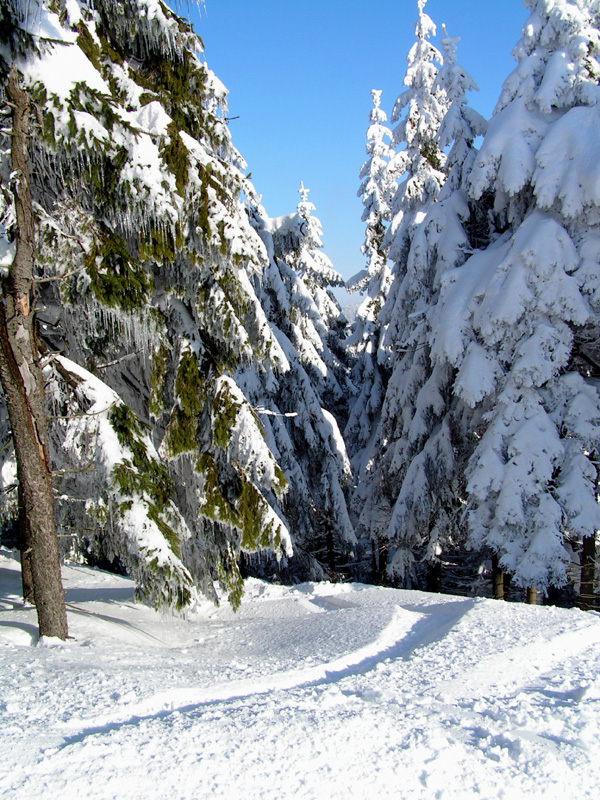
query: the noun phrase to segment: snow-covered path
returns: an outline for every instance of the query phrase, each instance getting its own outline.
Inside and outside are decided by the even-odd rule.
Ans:
[[[132,582],[106,573],[77,567],[64,568],[72,642],[55,647],[31,647],[37,641],[34,610],[20,606],[17,564],[0,555],[0,796],[8,798],[190,798],[332,798],[596,798],[600,789],[600,615],[355,585],[307,584],[292,588],[248,581],[245,600],[239,613],[205,604],[190,620],[162,616],[132,601]]]

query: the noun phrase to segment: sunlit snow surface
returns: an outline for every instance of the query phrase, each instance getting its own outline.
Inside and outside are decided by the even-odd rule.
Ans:
[[[72,642],[38,647],[34,611],[21,605],[18,565],[5,551],[0,557],[0,796],[8,798],[181,798],[257,798],[573,798],[596,797],[600,786],[600,618],[597,614],[355,585],[305,584],[290,589],[248,580],[245,600],[238,614],[205,603],[189,620],[163,616],[132,601],[133,584],[127,579],[79,567],[64,568]]]

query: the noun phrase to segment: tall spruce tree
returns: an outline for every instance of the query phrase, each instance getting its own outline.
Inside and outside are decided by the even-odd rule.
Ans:
[[[415,28],[416,41],[407,55],[408,66],[404,81],[405,89],[396,100],[392,114],[392,121],[396,126],[393,131],[393,143],[401,148],[390,160],[387,170],[389,178],[399,180],[390,205],[391,222],[383,238],[383,249],[392,263],[393,280],[385,303],[377,318],[380,331],[377,359],[384,376],[392,375],[396,349],[403,346],[403,318],[396,311],[397,303],[403,308],[414,301],[406,293],[412,284],[407,275],[410,247],[418,226],[437,197],[445,179],[443,169],[445,157],[438,144],[437,136],[446,106],[445,92],[436,84],[437,67],[434,62],[441,64],[442,56],[429,40],[436,30],[433,21],[423,12],[427,0],[418,0],[418,16]],[[389,497],[375,488],[380,483],[374,472],[383,445],[381,419],[369,438],[369,445],[362,458],[363,470],[359,476],[355,504],[361,508],[361,527],[374,542],[375,568],[380,574],[385,573],[388,556],[385,542],[392,511]]]
[[[220,582],[236,606],[243,590],[237,561],[241,551],[289,550],[289,533],[276,508],[287,482],[266,443],[260,422],[234,378],[241,366],[282,356],[250,281],[265,266],[261,242],[249,223],[239,194],[254,195],[227,130],[224,86],[197,57],[202,45],[190,26],[157,0],[48,2],[11,0],[7,19],[16,33],[0,47],[3,80],[14,65],[38,109],[40,126],[30,142],[33,205],[38,231],[33,275],[45,310],[38,331],[51,398],[50,450],[60,496],[55,515],[62,531],[73,533],[71,550],[121,565],[135,577],[141,594],[158,605],[182,606],[194,601],[198,589],[214,596],[213,583]],[[8,209],[2,221],[10,244],[19,233]],[[3,176],[10,169],[3,157]]]
[[[381,526],[375,531],[387,554],[386,570],[389,578],[410,585],[415,581],[433,589],[440,588],[440,555],[463,542],[460,528],[461,496],[460,460],[455,452],[455,442],[466,423],[463,409],[452,403],[453,370],[446,362],[432,363],[430,345],[437,318],[436,305],[444,274],[463,263],[471,251],[469,228],[472,212],[462,189],[476,153],[472,143],[485,129],[485,121],[465,103],[466,92],[476,87],[469,74],[456,63],[456,39],[452,39],[443,31],[444,64],[436,78],[434,88],[447,98],[448,107],[436,137],[437,146],[449,149],[445,183],[420,224],[414,227],[403,280],[397,291],[393,307],[388,310],[391,328],[402,332],[390,358],[393,368],[385,396],[377,436],[379,447],[374,456],[368,481],[370,502],[363,515],[363,525],[371,525],[372,518]]]
[[[340,425],[345,424],[351,387],[347,375],[345,342],[348,324],[331,289],[344,284],[341,274],[335,270],[329,258],[323,251],[321,221],[311,213],[316,210],[314,204],[308,200],[309,191],[302,182],[299,191],[301,198],[297,208],[298,231],[299,235],[297,249],[281,253],[282,258],[297,274],[301,280],[296,286],[292,300],[299,314],[298,320],[303,340],[312,342],[320,359],[326,365],[326,373],[317,367],[318,374],[314,373],[314,379],[322,405],[334,413]],[[305,362],[305,366],[314,372],[315,366],[310,357]]]
[[[599,204],[597,163],[600,37],[598,4],[582,0],[526,0],[530,14],[514,52],[519,65],[505,82],[486,136],[469,177],[469,193],[473,203],[493,194],[495,231],[493,241],[447,277],[440,301],[440,317],[433,347],[434,359],[447,362],[457,370],[455,394],[479,413],[480,422],[466,472],[471,547],[490,547],[518,586],[543,588],[565,584],[572,550],[591,540],[600,526],[595,458],[600,434],[600,403],[594,379],[598,372],[598,320]]]

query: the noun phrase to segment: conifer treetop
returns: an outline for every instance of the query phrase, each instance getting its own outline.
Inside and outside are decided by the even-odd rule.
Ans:
[[[380,106],[382,90],[371,90],[373,105],[369,115],[369,126],[367,130],[366,152],[369,157],[363,164],[360,170],[359,175],[361,182],[357,195],[363,198],[364,211],[362,217],[363,222],[375,221],[370,218],[375,215],[385,219],[389,218],[389,203],[391,199],[393,183],[387,173],[386,168],[389,161],[393,156],[394,152],[390,145],[386,143],[386,139],[391,142],[392,134],[389,128],[384,124],[387,120],[387,116]]]
[[[305,187],[302,180],[298,192],[301,198],[297,206],[297,212],[302,218],[308,221],[311,215],[311,212],[316,210],[315,204],[308,200],[308,196],[311,190]]]
[[[443,64],[443,59],[439,50],[428,40],[436,34],[436,26],[430,17],[422,11],[427,0],[418,0],[418,17],[415,27],[416,41],[410,49],[407,58],[408,67],[403,83],[408,89],[400,94],[394,106],[391,119],[394,124],[399,120],[402,111],[412,98],[411,88],[415,89],[424,88],[431,85],[437,72],[433,62]]]
[[[522,30],[522,34],[513,51],[517,66],[505,81],[490,126],[490,134],[482,146],[470,180],[470,193],[476,200],[488,189],[506,193],[509,198],[515,198],[530,182],[536,169],[536,153],[550,126],[555,125],[559,116],[576,107],[597,107],[600,99],[600,13],[597,3],[589,0],[529,0],[525,4],[531,13]],[[519,205],[512,202],[508,212],[512,217],[522,212]],[[550,178],[555,184],[567,176]],[[581,121],[567,127],[581,128]],[[567,158],[561,160],[568,165]]]
[[[390,129],[384,124],[387,120],[387,116],[380,106],[382,91],[373,89],[371,95],[373,104],[369,116],[369,125],[367,132],[366,152],[369,157],[363,164],[359,173],[361,182],[357,195],[362,198],[364,208],[361,219],[366,223],[365,239],[360,251],[367,257],[367,269],[360,272],[351,279],[348,284],[349,291],[363,291],[368,290],[369,298],[365,299],[363,311],[369,316],[366,309],[379,296],[379,307],[385,298],[389,284],[389,269],[382,283],[382,272],[385,268],[386,260],[382,247],[382,242],[385,230],[384,221],[390,218],[390,203],[395,184],[391,179],[387,169],[389,161],[394,155],[393,149],[385,140],[391,141],[392,135]],[[372,283],[374,277],[378,288]],[[374,289],[375,295],[371,296]]]
[[[387,121],[387,116],[381,107],[381,98],[382,90],[377,90],[373,89],[370,94],[372,99],[373,106],[370,112],[369,118],[371,123],[377,124],[378,123],[383,123]],[[368,130],[367,137],[372,139]]]
[[[322,248],[322,228],[320,220],[316,217],[311,216],[311,212],[316,210],[315,204],[308,200],[309,189],[305,187],[302,180],[298,191],[301,199],[297,206],[297,213],[302,219],[301,231],[304,237],[301,246],[303,251]]]
[[[408,66],[404,80],[405,89],[397,99],[392,112],[392,121],[397,123],[393,131],[393,145],[403,146],[390,161],[388,169],[390,178],[401,180],[391,203],[392,220],[384,241],[390,259],[398,264],[406,257],[408,243],[414,226],[420,216],[437,197],[445,179],[443,171],[446,158],[435,139],[447,108],[447,99],[444,90],[435,83],[438,70],[434,62],[443,63],[441,52],[428,40],[437,31],[434,23],[423,11],[425,3],[419,0],[418,6],[419,12],[415,29],[416,39],[407,56]]]
[[[461,67],[457,63],[457,46],[462,37],[450,37],[445,24],[442,24],[443,37],[440,42],[443,55],[443,64],[438,73],[437,82],[442,85],[450,103],[463,98],[467,91],[478,91],[479,88],[473,78]]]
[[[477,84],[467,71],[457,63],[457,47],[460,37],[449,37],[445,24],[442,25],[443,37],[441,41],[444,62],[438,73],[435,84],[446,94],[448,107],[439,129],[437,139],[440,149],[445,150],[450,147],[445,167],[447,180],[439,196],[440,201],[462,186],[464,176],[469,173],[476,154],[473,144],[476,137],[484,135],[487,129],[487,121],[477,112],[466,104],[466,96],[469,91],[479,91]]]

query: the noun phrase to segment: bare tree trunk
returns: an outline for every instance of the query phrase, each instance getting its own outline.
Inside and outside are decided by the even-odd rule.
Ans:
[[[537,605],[537,591],[536,587],[528,587],[526,590],[526,603],[528,604]]]
[[[336,567],[336,562],[334,544],[334,532],[331,523],[327,523],[326,537],[327,559],[328,568],[332,574],[335,573]]]
[[[577,603],[582,610],[592,610],[595,606],[594,584],[595,572],[596,542],[595,535],[583,537],[583,545],[580,557],[581,569],[580,586],[580,590]]]
[[[387,577],[387,562],[388,552],[387,545],[377,539],[373,541],[373,551],[375,574],[375,583],[382,585],[389,585]]]
[[[13,65],[7,81],[6,92],[12,107],[12,166],[14,185],[13,189],[16,217],[16,253],[8,277],[2,280],[3,297],[0,306],[0,378],[5,395],[12,432],[25,517],[26,551],[30,557],[34,595],[40,635],[66,639],[68,631],[54,518],[54,498],[47,443],[47,423],[45,411],[43,382],[35,334],[33,308],[34,220],[29,180],[28,155],[29,121],[29,96],[19,87],[17,71]]]
[[[427,562],[427,568],[426,583],[428,592],[438,593],[442,593],[442,562],[438,560]]]
[[[376,582],[376,576],[378,575],[379,567],[378,551],[375,540],[371,538],[371,564],[373,577],[373,581]]]
[[[19,509],[18,530],[18,544],[20,552],[22,587],[23,599],[24,603],[29,603],[34,604],[33,587],[33,580],[31,564],[31,554],[28,543],[29,537],[27,531],[27,519],[25,509],[24,499],[22,495],[22,483],[19,479],[18,494],[18,505]]]
[[[510,601],[512,594],[512,574],[505,572],[504,575],[504,598],[506,601]]]
[[[503,600],[505,599],[504,584],[505,576],[505,572],[500,566],[498,556],[494,553],[492,556],[492,572],[493,594],[493,599]]]

